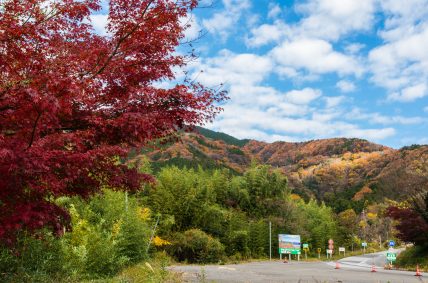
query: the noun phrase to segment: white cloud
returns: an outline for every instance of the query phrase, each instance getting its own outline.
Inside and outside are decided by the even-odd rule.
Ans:
[[[219,53],[219,56],[213,58],[209,58],[193,67],[204,72],[198,75],[198,80],[207,85],[210,86],[218,85],[222,83],[237,85],[254,85],[260,83],[271,71],[273,67],[271,60],[267,57],[257,55],[248,53],[235,54],[227,50],[224,50]]]
[[[428,106],[427,106],[423,108],[424,112],[428,112]]]
[[[317,121],[326,122],[332,121],[336,118],[340,117],[342,115],[342,111],[339,111],[335,109],[333,110],[316,111],[312,113],[312,119]]]
[[[261,46],[283,40],[291,41],[303,38],[320,39],[328,41],[336,41],[352,32],[359,31],[367,31],[373,28],[374,23],[377,0],[310,0],[300,4],[295,4],[296,13],[304,15],[299,22],[287,24],[281,20],[277,20],[272,24],[264,24],[251,30],[250,35],[247,40],[248,46],[255,47]],[[355,53],[363,47],[360,43],[355,43],[349,46],[349,53]],[[275,15],[278,11],[275,5],[271,5]]]
[[[316,138],[339,137],[355,137],[378,141],[394,135],[396,130],[390,127],[386,128],[375,128],[363,129],[354,124],[337,121],[332,120],[334,115],[327,117],[328,113],[321,115],[315,115],[311,118],[295,118],[278,115],[268,115],[261,109],[227,105],[226,104],[225,111],[214,123],[212,127],[226,132],[231,134],[236,132],[238,128],[240,132],[240,138],[248,138],[261,137],[266,134],[273,133],[282,136],[288,137],[292,136],[297,140],[304,140]],[[253,135],[255,130],[259,132],[256,137]],[[272,140],[272,138],[265,138],[265,140]]]
[[[196,16],[192,14],[188,14],[187,16],[180,19],[180,21],[182,25],[186,25],[188,26],[184,32],[185,39],[189,41],[197,39],[201,34],[202,27],[199,24]]]
[[[345,97],[343,96],[336,96],[332,97],[324,97],[324,98],[326,102],[326,108],[333,108],[341,104],[345,99]]]
[[[340,104],[343,98],[328,98],[329,110],[318,109],[311,106],[312,102],[321,97],[322,93],[320,90],[311,88],[295,89],[284,93],[270,86],[263,86],[264,81],[272,71],[274,67],[269,57],[252,54],[236,54],[224,49],[217,57],[203,60],[193,67],[196,71],[200,69],[205,71],[199,75],[198,80],[207,85],[213,85],[225,82],[231,98],[224,107],[224,112],[220,114],[211,127],[237,136],[241,138],[257,138],[270,141],[280,139],[295,140],[336,136],[342,136],[349,133],[349,129],[361,130],[357,126],[335,120],[340,112],[335,107]],[[313,115],[316,111],[319,114]]]
[[[414,117],[392,116],[386,116],[379,113],[369,113],[365,112],[358,108],[354,108],[350,112],[346,114],[346,118],[350,120],[363,120],[368,122],[372,124],[391,125],[401,124],[402,125],[410,125],[421,124],[427,120],[420,117]]]
[[[356,90],[356,87],[354,83],[349,81],[344,80],[340,80],[342,81],[337,82],[336,86],[340,91],[344,93],[353,92]]]
[[[345,46],[345,51],[350,54],[356,54],[362,50],[365,46],[364,44],[358,43],[353,43],[351,44],[347,44],[349,45]]]
[[[308,104],[321,96],[321,91],[317,89],[307,88],[305,88],[301,90],[294,90],[287,92],[285,96],[286,96],[287,100],[295,104]]]
[[[278,4],[274,3],[270,3],[269,5],[268,18],[275,18],[280,15],[282,11],[280,6]]]
[[[374,15],[376,11],[376,0],[366,0],[362,1],[358,0],[311,0],[301,4],[296,5],[296,10],[306,15],[295,28],[295,34],[302,34],[306,37],[310,36],[316,38],[321,38],[331,40],[337,40],[342,36],[354,31],[366,31],[372,28],[374,21]]]
[[[366,0],[362,1],[356,0],[310,0],[302,4],[296,4],[296,11],[304,15],[302,19],[295,24],[287,24],[282,21],[278,20],[273,24],[265,24],[251,30],[251,35],[248,40],[249,46],[260,46],[274,42],[282,38],[285,40],[293,40],[301,38],[310,38],[336,41],[341,37],[355,31],[366,31],[371,29],[374,23],[375,3],[378,0]],[[348,47],[352,50],[361,49],[361,44],[356,43]]]
[[[223,4],[224,4],[226,10],[234,12],[239,11],[241,11],[247,9],[251,7],[251,1],[249,0],[223,0]]]
[[[427,85],[423,83],[411,86],[402,89],[400,93],[396,92],[393,93],[388,96],[388,99],[397,101],[406,102],[411,102],[417,99],[424,97],[428,95],[427,89]]]
[[[223,0],[224,10],[216,13],[209,19],[204,19],[201,24],[211,33],[220,35],[222,40],[226,40],[229,36],[231,32],[236,26],[242,15],[244,11],[250,8],[251,4],[249,0]]]
[[[224,12],[220,13],[216,13],[212,18],[203,20],[203,26],[211,33],[217,33],[224,39],[225,39],[229,36],[230,30],[230,29],[233,25],[235,21],[234,20],[228,13]]]
[[[389,93],[388,100],[392,101],[409,102],[419,99],[427,95],[428,69],[428,54],[426,50],[428,43],[428,0],[393,1],[395,0],[380,0],[381,7],[386,17],[383,29],[379,31],[379,36],[384,40],[383,44],[371,50],[368,57],[372,74],[372,82],[387,89]]]
[[[327,41],[316,39],[302,39],[290,42],[286,41],[274,48],[271,52],[272,56],[279,64],[296,69],[305,69],[311,73],[322,74],[336,72],[340,75],[353,74],[357,76],[362,75],[363,69],[358,62],[358,61],[351,57],[333,50],[332,45]]]
[[[274,24],[264,24],[258,27],[252,29],[251,32],[252,36],[248,37],[246,40],[246,44],[251,47],[259,47],[271,43],[275,42],[279,42],[282,37],[284,32],[288,27],[279,21]]]
[[[345,137],[352,138],[360,138],[375,141],[380,141],[393,136],[396,134],[396,130],[393,128],[370,129],[360,129],[356,128],[354,129],[350,129],[344,132],[343,136]]]
[[[385,30],[380,32],[381,37],[388,41],[396,41],[411,34],[413,34],[418,23],[426,19],[428,15],[428,0],[408,0],[404,1],[388,0],[380,0],[381,7],[387,18],[385,22]]]

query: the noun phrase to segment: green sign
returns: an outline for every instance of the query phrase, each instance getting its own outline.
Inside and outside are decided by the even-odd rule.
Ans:
[[[303,249],[308,249],[309,247],[307,243],[304,243],[303,245]]]
[[[387,260],[392,262],[397,260],[396,259],[397,254],[395,253],[387,253]]]
[[[279,248],[279,253],[284,254],[300,255],[301,253],[301,251],[297,249]]]

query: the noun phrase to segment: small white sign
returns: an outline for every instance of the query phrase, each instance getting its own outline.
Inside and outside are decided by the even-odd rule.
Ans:
[[[334,253],[333,252],[333,250],[331,249],[327,249],[327,253],[330,254]]]
[[[345,247],[339,247],[339,252],[345,252]]]

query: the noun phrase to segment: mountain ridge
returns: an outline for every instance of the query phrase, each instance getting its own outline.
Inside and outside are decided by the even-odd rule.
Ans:
[[[184,166],[197,168],[199,166],[210,169],[219,168],[229,168],[233,174],[242,174],[255,162],[269,165],[282,171],[288,178],[290,186],[294,192],[304,198],[315,198],[328,203],[341,199],[343,203],[336,203],[337,210],[341,211],[350,206],[358,205],[361,209],[365,201],[380,201],[384,198],[401,200],[416,192],[420,188],[428,186],[428,145],[416,145],[395,149],[361,139],[351,138],[335,138],[314,140],[302,142],[289,142],[279,141],[270,143],[253,140],[240,140],[229,135],[198,127],[194,132],[183,133],[177,142],[144,153],[152,162],[156,170],[166,165]]]

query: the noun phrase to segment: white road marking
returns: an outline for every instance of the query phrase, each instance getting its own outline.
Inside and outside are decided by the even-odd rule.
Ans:
[[[220,266],[219,268],[218,266],[218,269],[222,269],[227,270],[236,271],[236,268],[233,268]]]

